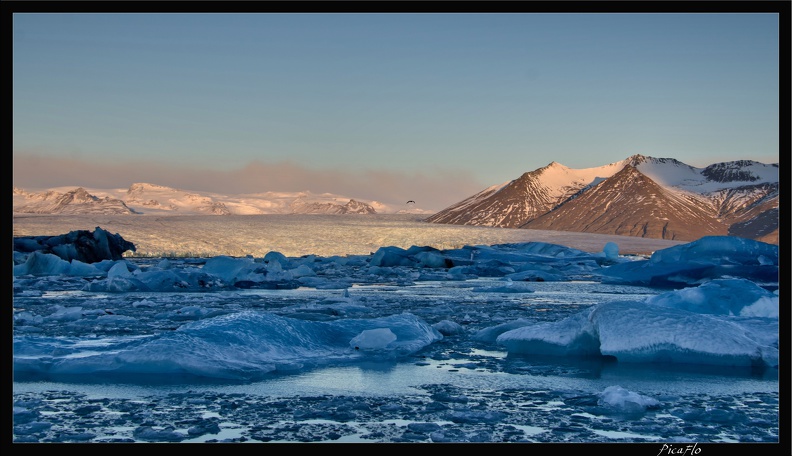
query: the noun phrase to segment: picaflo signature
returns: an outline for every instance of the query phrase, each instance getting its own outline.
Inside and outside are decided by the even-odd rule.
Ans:
[[[685,445],[675,445],[663,444],[657,456],[665,455],[688,456],[697,455],[701,452],[701,448],[697,447],[697,443],[693,444]]]

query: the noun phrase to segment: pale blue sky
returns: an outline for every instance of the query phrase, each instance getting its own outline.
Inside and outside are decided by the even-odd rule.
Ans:
[[[426,182],[449,191],[431,204],[438,210],[492,184],[502,183],[554,161],[575,168],[589,168],[621,160],[633,154],[676,158],[695,167],[743,158],[777,163],[779,154],[779,28],[777,13],[679,14],[515,14],[251,14],[18,14],[13,15],[13,125],[14,185],[37,187],[68,185],[123,187],[140,181],[228,193],[309,189],[383,200],[381,193],[362,194],[372,187],[401,178],[419,186]],[[256,183],[239,178],[243,170],[286,169],[293,171],[292,179],[262,174]]]

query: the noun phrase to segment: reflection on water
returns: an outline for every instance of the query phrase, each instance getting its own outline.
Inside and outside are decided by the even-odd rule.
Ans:
[[[588,379],[604,379],[641,382],[650,381],[665,382],[716,381],[720,378],[731,379],[727,381],[765,382],[778,382],[778,369],[762,367],[724,366],[675,363],[630,363],[618,362],[615,358],[607,356],[596,358],[587,357],[583,358],[509,354],[504,365],[504,371],[521,374],[544,375],[556,375]]]
[[[14,393],[54,390],[79,391],[93,397],[124,397],[167,394],[188,391],[211,391],[269,396],[316,395],[327,394],[385,396],[407,394],[421,394],[419,387],[431,384],[450,384],[461,388],[538,390],[600,392],[608,386],[617,385],[646,394],[661,394],[684,395],[699,392],[709,394],[778,393],[778,371],[772,368],[761,371],[746,368],[682,365],[632,365],[605,360],[576,360],[542,357],[505,356],[489,358],[503,362],[502,366],[480,365],[473,359],[457,358],[439,361],[427,358],[416,362],[363,363],[347,366],[323,367],[299,373],[270,375],[264,380],[248,383],[172,376],[156,379],[144,376],[107,379],[95,378],[90,383],[83,378],[73,384],[66,378],[59,378],[55,381],[37,381],[33,379],[14,383]]]

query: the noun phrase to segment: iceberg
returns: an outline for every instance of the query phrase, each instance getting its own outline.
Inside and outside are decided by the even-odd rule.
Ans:
[[[758,241],[730,236],[707,236],[695,241],[654,252],[649,259],[615,264],[606,268],[601,272],[604,283],[634,284],[661,287],[679,288],[697,285],[709,280],[720,278],[739,277],[759,283],[765,283],[778,286],[778,246]]]
[[[687,310],[699,313],[736,316],[740,315],[749,316],[778,318],[778,296],[774,293],[767,290],[748,280],[742,279],[715,279],[694,288],[689,288],[660,294],[647,299],[647,303],[662,306]]]
[[[158,376],[191,376],[225,380],[248,381],[268,374],[306,369],[313,366],[374,360],[392,360],[407,356],[444,337],[437,330],[416,316],[407,313],[371,319],[346,319],[329,322],[308,321],[249,311],[244,311],[187,323],[174,331],[155,336],[109,338],[94,340],[29,336],[14,336],[14,371],[16,376],[48,377],[65,375],[93,377],[110,374]],[[74,318],[81,309],[63,309],[63,318]]]
[[[645,302],[620,301],[600,304],[558,321],[533,324],[521,321],[518,327],[501,333],[495,341],[506,348],[510,354],[571,356],[578,357],[608,357],[624,363],[671,363],[770,368],[778,368],[778,296],[744,280],[716,280],[692,289],[677,290],[648,298]]]

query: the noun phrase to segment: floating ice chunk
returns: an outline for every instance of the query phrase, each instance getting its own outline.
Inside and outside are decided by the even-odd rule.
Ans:
[[[547,260],[554,259],[585,257],[593,257],[590,253],[560,245],[541,242],[497,244],[490,246],[483,245],[471,246],[466,246],[461,249],[457,249],[445,251],[446,255],[459,260],[476,261],[497,260],[505,262],[527,262],[543,258]]]
[[[464,409],[462,410],[454,410],[447,415],[449,420],[454,423],[493,424],[499,422],[509,416],[506,412],[495,410],[480,410]]]
[[[599,344],[595,326],[588,320],[588,312],[581,312],[565,319],[553,322],[547,322],[526,326],[504,332],[495,339],[497,343],[504,346],[510,353],[567,356],[593,356],[600,355]]]
[[[276,262],[279,263],[280,267],[287,269],[292,268],[291,262],[288,257],[281,253],[276,251],[269,251],[263,258],[264,263],[268,264]]]
[[[419,262],[410,256],[407,250],[393,246],[379,248],[372,256],[370,262],[372,266],[390,267],[399,266],[415,266]]]
[[[473,335],[472,339],[480,341],[494,343],[500,335],[508,331],[525,326],[531,325],[532,321],[521,318],[520,319],[490,327],[480,330]]]
[[[132,306],[136,308],[141,307],[145,308],[156,307],[157,305],[156,303],[148,299],[143,299],[143,300],[135,302],[132,303]]]
[[[446,276],[448,280],[454,280],[459,281],[476,278],[477,276],[469,272],[469,267],[465,266],[456,266],[449,269]]]
[[[777,365],[778,347],[765,345],[774,336],[765,332],[773,331],[771,326],[745,325],[716,316],[638,302],[610,302],[593,307],[556,322],[547,322],[521,327],[501,334],[495,341],[512,353],[527,354],[573,356],[612,356],[620,362],[635,363],[680,363],[739,366],[773,367]]]
[[[136,428],[133,433],[134,437],[143,441],[152,442],[180,442],[190,437],[186,434],[177,432],[171,427],[167,427],[164,429],[155,429],[150,426],[141,426]]]
[[[294,280],[294,276],[290,270],[284,270],[280,263],[277,261],[273,261],[267,265],[267,273],[263,280],[267,282],[289,282]],[[246,280],[251,280],[252,278],[244,279]]]
[[[619,248],[617,244],[613,242],[609,242],[604,245],[603,251],[605,258],[609,260],[617,260],[619,257]]]
[[[476,287],[471,290],[474,292],[480,292],[503,293],[534,293],[534,290],[530,288],[523,283],[519,282],[515,282],[508,278],[503,284],[498,286]]]
[[[309,321],[250,311],[246,311],[203,319],[182,325],[176,330],[154,336],[106,338],[104,344],[86,347],[69,339],[14,335],[14,373],[33,373],[41,375],[55,375],[62,374],[94,376],[98,374],[144,374],[141,381],[156,381],[151,375],[189,374],[202,377],[244,380],[259,378],[266,373],[284,370],[294,371],[332,362],[358,362],[363,352],[349,349],[352,339],[373,351],[368,356],[391,359],[409,355],[442,338],[442,334],[414,315],[404,314],[372,319],[344,319],[326,322]]]
[[[107,272],[114,266],[120,262],[124,262],[127,266],[128,270],[134,270],[138,267],[131,263],[129,263],[124,260],[103,260],[96,263],[92,263],[92,265],[105,272]]]
[[[569,279],[564,275],[553,273],[538,269],[530,269],[505,275],[505,278],[515,281],[536,282],[559,281],[564,281]]]
[[[134,317],[130,316],[110,314],[105,313],[92,321],[92,324],[98,326],[124,327],[128,327],[134,324],[138,323],[138,319]]]
[[[203,272],[217,277],[229,284],[233,284],[242,281],[261,282],[265,280],[264,275],[258,271],[265,269],[259,264],[255,263],[253,259],[247,257],[243,258],[236,258],[225,256],[218,256],[208,259],[202,270]]]
[[[740,311],[738,315],[745,317],[759,317],[777,319],[779,318],[779,299],[777,295],[773,295],[771,296],[767,296],[761,297],[752,304],[744,306]]]
[[[388,328],[378,328],[363,331],[352,339],[349,344],[355,349],[368,350],[376,350],[385,349],[389,344],[397,339],[397,336]]]
[[[70,262],[62,259],[56,255],[47,253],[41,253],[36,251],[29,254],[25,262],[17,265],[13,265],[13,270],[14,276],[27,275],[57,275],[68,274],[71,268]]]
[[[777,296],[775,302],[775,309],[771,310],[774,294],[745,279],[715,279],[694,288],[688,288],[665,293],[648,298],[647,303],[661,306],[677,308],[705,314],[732,315],[741,315],[744,308],[752,305],[761,299],[768,299],[765,305],[748,312],[754,312],[753,316],[768,316],[768,311],[778,317],[778,307]]]
[[[712,279],[723,278],[743,278],[760,283],[778,283],[778,246],[757,241],[730,236],[706,236],[696,241],[672,247],[654,252],[649,260],[634,261],[618,264],[608,267],[602,271],[603,283],[623,283],[681,288],[686,286],[697,285]]]
[[[443,336],[448,336],[453,335],[460,334],[464,333],[464,328],[459,324],[455,322],[448,320],[443,320],[439,322],[432,325],[435,329],[439,331]]]
[[[225,313],[225,312],[210,308],[195,305],[193,306],[186,306],[171,312],[157,315],[158,318],[168,319],[177,321],[198,320],[204,318],[213,317]]]
[[[83,318],[82,311],[82,307],[65,307],[56,305],[56,311],[49,315],[45,319],[49,321],[75,321]]]
[[[658,407],[661,403],[656,399],[627,390],[622,387],[617,385],[608,387],[601,393],[598,402],[599,405],[618,409],[622,411],[631,413],[644,411],[648,408],[653,408]]]
[[[38,325],[44,322],[44,317],[32,313],[28,311],[23,311],[14,313],[13,318],[15,325]]]
[[[174,268],[167,269],[151,268],[147,270],[136,269],[132,272],[123,273],[124,269],[116,264],[118,274],[108,274],[108,279],[94,281],[85,285],[84,291],[103,292],[154,291],[163,292],[205,291],[211,289],[229,287],[234,284],[227,284],[222,278],[204,272],[200,269],[194,268],[184,268],[180,269]]]
[[[71,260],[71,261],[71,266],[68,272],[68,275],[75,276],[89,277],[90,276],[102,276],[106,273],[92,264],[85,263],[75,259]]]
[[[298,278],[310,276],[315,276],[316,272],[308,266],[303,264],[289,270],[294,278]]]
[[[164,269],[166,270],[152,271],[147,271],[140,274],[136,275],[136,279],[146,286],[147,289],[153,291],[176,291],[181,289],[185,289],[190,287],[189,283],[185,280],[183,275],[178,272],[171,269]]]
[[[417,260],[420,267],[431,268],[448,268],[452,264],[449,260],[448,262],[445,257],[437,252],[431,251],[424,251],[416,254],[415,259]]]
[[[662,362],[743,366],[764,366],[763,348],[746,327],[716,316],[699,314],[679,309],[667,308],[639,303],[622,302],[597,306],[591,313],[590,320],[598,329],[601,354],[615,356],[620,362]]]
[[[281,273],[285,270],[282,264],[279,260],[273,259],[266,262],[266,270],[268,274],[276,274]]]
[[[653,263],[700,263],[745,265],[778,264],[778,246],[754,240],[730,236],[705,236],[696,241],[664,249],[654,252],[649,260]]]
[[[111,280],[118,278],[128,278],[132,277],[132,274],[128,268],[125,261],[119,261],[108,270],[107,274],[107,278]]]

